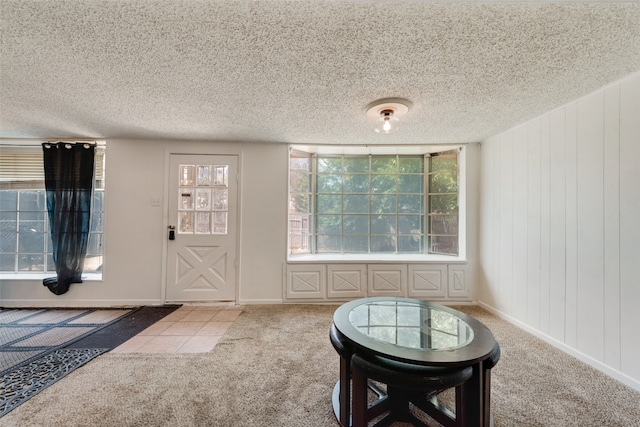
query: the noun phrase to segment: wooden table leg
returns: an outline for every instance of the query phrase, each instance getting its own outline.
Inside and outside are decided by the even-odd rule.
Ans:
[[[351,374],[350,361],[341,356],[340,361],[340,418],[339,420],[342,427],[349,427],[351,423]]]
[[[352,427],[365,427],[368,425],[367,414],[368,403],[367,399],[368,381],[367,377],[357,370],[352,371],[352,384],[353,388],[352,403]]]
[[[484,401],[483,374],[482,363],[478,363],[473,366],[473,372],[471,378],[462,384],[456,391],[456,419],[460,426],[469,427],[479,427],[484,426]]]
[[[483,368],[483,413],[484,417],[483,424],[486,427],[491,427],[493,426],[491,414],[490,400],[491,376],[491,369]]]

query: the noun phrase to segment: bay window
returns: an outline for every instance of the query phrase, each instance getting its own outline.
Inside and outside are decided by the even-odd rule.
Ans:
[[[367,153],[332,153],[330,149],[310,150],[305,151],[292,147],[289,156],[289,259],[304,255],[363,255],[387,255],[391,258],[406,255],[433,255],[460,256],[459,166],[460,148],[418,153],[401,154],[377,153],[374,149]]]

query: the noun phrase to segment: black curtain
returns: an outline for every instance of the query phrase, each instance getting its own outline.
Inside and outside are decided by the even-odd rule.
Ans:
[[[59,143],[43,143],[45,187],[53,257],[56,268],[57,277],[44,279],[42,284],[57,296],[67,292],[71,283],[80,283],[85,259],[89,235],[95,152],[95,144],[83,143]]]

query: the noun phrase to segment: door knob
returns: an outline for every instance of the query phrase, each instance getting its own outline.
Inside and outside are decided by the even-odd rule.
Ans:
[[[169,231],[169,235],[168,236],[169,240],[175,240],[175,226],[173,225],[169,225],[171,226],[168,226]]]

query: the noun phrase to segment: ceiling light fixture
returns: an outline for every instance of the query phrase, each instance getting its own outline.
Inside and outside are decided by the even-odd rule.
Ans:
[[[366,114],[368,118],[375,120],[377,125],[375,129],[376,132],[386,134],[390,133],[396,129],[397,125],[398,119],[408,112],[411,104],[408,100],[400,98],[385,98],[373,102],[368,105]]]

